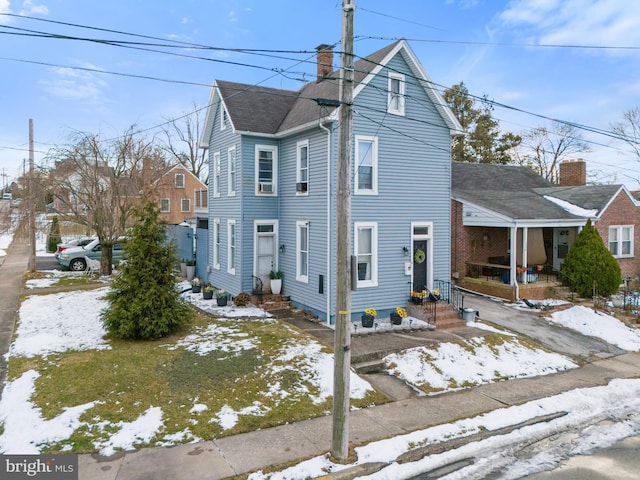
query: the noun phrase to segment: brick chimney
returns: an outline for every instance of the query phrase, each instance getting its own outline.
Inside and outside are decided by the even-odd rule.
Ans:
[[[586,185],[586,163],[582,158],[574,160],[565,160],[560,163],[559,168],[559,186],[582,186]]]
[[[317,82],[321,81],[329,75],[333,70],[333,46],[324,44],[322,44],[316,47],[317,55]]]

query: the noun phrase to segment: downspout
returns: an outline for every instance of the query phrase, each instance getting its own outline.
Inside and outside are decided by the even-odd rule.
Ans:
[[[331,143],[331,129],[324,126],[321,120],[319,122],[319,127],[327,133],[327,165],[326,188],[326,199],[327,197],[326,214],[327,229],[326,236],[326,256],[327,260],[326,281],[326,301],[327,325],[330,325],[331,311],[331,205],[330,201],[331,195]]]

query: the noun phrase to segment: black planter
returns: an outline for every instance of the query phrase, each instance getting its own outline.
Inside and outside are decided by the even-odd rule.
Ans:
[[[411,299],[412,303],[417,304],[419,305],[423,303],[423,299],[419,297],[412,296]]]
[[[201,291],[201,285],[192,285],[192,293],[200,293]]]
[[[402,317],[397,313],[395,312],[391,312],[390,317],[391,323],[394,325],[401,325],[402,321]]]
[[[202,292],[203,294],[203,299],[208,300],[213,298],[213,291],[206,291],[206,290]]]
[[[223,295],[225,296],[218,296],[216,297],[217,305],[220,306],[226,306],[228,302],[228,298],[227,295]]]
[[[361,318],[362,327],[371,328],[373,327],[374,323],[374,319],[375,317],[371,315],[363,314]]]

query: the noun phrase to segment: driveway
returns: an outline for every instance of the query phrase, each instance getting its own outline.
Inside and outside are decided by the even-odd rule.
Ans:
[[[597,338],[582,335],[574,331],[558,325],[552,324],[542,318],[545,314],[550,316],[550,312],[525,311],[514,308],[503,302],[472,294],[466,294],[464,300],[464,307],[477,310],[481,319],[503,327],[534,340],[551,350],[571,357],[580,363],[621,355],[628,352]]]

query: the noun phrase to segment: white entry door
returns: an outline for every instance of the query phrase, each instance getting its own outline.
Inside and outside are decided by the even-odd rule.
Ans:
[[[255,227],[255,254],[254,275],[261,279],[265,291],[269,289],[269,275],[272,270],[277,270],[277,259],[276,255],[277,251],[277,223],[273,222],[256,222]]]

